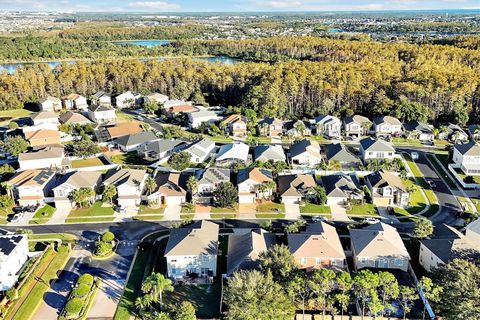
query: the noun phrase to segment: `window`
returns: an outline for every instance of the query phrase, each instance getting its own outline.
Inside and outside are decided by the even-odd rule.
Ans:
[[[322,259],[320,258],[316,258],[316,265],[321,265]]]
[[[395,262],[395,266],[403,266],[403,260],[401,259],[395,259],[394,264]]]
[[[303,257],[301,259],[301,264],[303,264],[303,265],[307,263],[307,258]]]

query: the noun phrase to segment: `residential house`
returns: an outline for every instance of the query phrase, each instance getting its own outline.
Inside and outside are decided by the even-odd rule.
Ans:
[[[126,108],[130,108],[134,107],[140,103],[141,96],[139,93],[135,93],[130,91],[127,91],[115,97],[115,103],[116,107],[121,109]]]
[[[280,161],[281,162],[286,162],[286,156],[283,147],[280,145],[259,145],[254,148],[253,154],[253,158],[255,162],[272,162],[272,163]]]
[[[134,207],[140,205],[142,194],[144,190],[146,180],[148,176],[146,170],[130,169],[119,169],[108,172],[103,182],[104,185],[109,185],[111,184],[115,186],[117,190],[117,202],[119,207]]]
[[[132,135],[140,133],[144,131],[142,127],[139,123],[133,122],[121,122],[111,126],[109,126],[105,127],[105,135],[107,140],[111,140],[124,136],[128,135]]]
[[[163,103],[164,111],[167,112],[169,110],[178,106],[192,106],[193,104],[193,103],[189,101],[179,100],[169,100]]]
[[[217,112],[213,111],[214,110],[202,109],[197,110],[199,111],[187,113],[187,115],[189,123],[189,127],[193,129],[199,128],[201,124],[205,123],[209,125],[213,124],[219,120],[220,120],[220,117]]]
[[[59,120],[58,116],[55,112],[51,111],[41,111],[30,116],[30,119],[34,126],[38,126],[46,124],[51,126],[54,127],[58,126],[59,122]]]
[[[480,146],[477,142],[471,141],[464,144],[455,144],[453,150],[453,155],[452,159],[456,167],[460,168],[465,174],[465,175],[478,176],[480,175]]]
[[[87,100],[84,96],[78,94],[72,93],[63,97],[62,98],[62,104],[64,108],[68,110],[73,109],[84,111],[86,111],[88,107]]]
[[[308,200],[314,196],[313,188],[317,186],[314,178],[312,175],[304,174],[299,174],[297,175],[279,175],[277,179],[277,184],[278,194],[281,198],[281,202],[287,204],[297,204],[303,201]]]
[[[274,186],[268,185],[269,183],[273,184],[272,172],[266,169],[258,168],[247,168],[239,171],[237,177],[238,194],[239,198],[239,203],[254,203],[258,199],[266,198],[270,197],[273,193]],[[263,185],[265,188],[265,190],[258,188]]]
[[[225,118],[221,123],[225,126],[228,133],[229,134],[234,137],[245,137],[247,134],[247,122],[246,118],[242,116],[237,114],[233,114]]]
[[[219,226],[212,222],[205,220],[196,221],[193,225],[184,228],[172,229],[166,246],[164,255],[167,263],[167,275],[171,278],[177,279],[193,275],[205,277],[215,277],[217,268]]]
[[[338,164],[339,168],[338,169],[354,168],[358,168],[361,163],[360,159],[355,155],[351,152],[341,143],[332,143],[324,146],[325,152],[326,161],[331,164]]]
[[[341,132],[342,124],[339,118],[329,115],[320,115],[315,118],[314,121],[315,126],[317,135],[319,135],[331,138],[337,138],[337,139],[341,137]]]
[[[48,170],[27,170],[18,172],[9,180],[6,183],[8,187],[8,191],[12,197],[20,206],[35,205],[39,205],[44,203],[44,199],[50,195],[52,189],[55,184],[55,172]]]
[[[208,138],[204,138],[200,140],[195,142],[194,142],[187,147],[184,151],[190,154],[191,157],[189,162],[199,164],[204,162],[211,156],[214,151],[216,147],[215,142]]]
[[[153,203],[165,205],[180,205],[186,201],[186,189],[185,176],[180,173],[176,172],[156,172],[154,178],[156,182],[156,187],[148,197],[148,202]]]
[[[25,234],[16,234],[3,232],[0,236],[0,291],[5,292],[16,285],[22,269],[24,265],[27,261],[29,256],[29,251],[28,236]]]
[[[420,239],[419,262],[422,267],[429,272],[438,267],[449,262],[455,258],[476,258],[480,257],[480,244],[477,238],[469,236],[468,229],[466,235],[450,226],[445,224],[435,227],[434,234],[429,238],[421,240]]]
[[[468,133],[471,139],[475,141],[479,141],[480,139],[480,125],[478,124],[471,124],[473,125],[468,125]]]
[[[365,177],[365,181],[370,191],[373,203],[378,206],[383,207],[393,206],[406,207],[409,203],[410,195],[405,185],[400,177],[392,173],[382,170],[374,172]]]
[[[111,105],[111,96],[103,91],[97,91],[91,98],[92,104],[104,104]]]
[[[163,104],[169,100],[169,97],[165,95],[158,93],[153,93],[143,97],[143,102],[146,103],[151,102]]]
[[[365,268],[396,269],[407,271],[410,259],[410,256],[396,228],[381,222],[375,224],[369,225],[361,229],[350,229],[351,246],[355,270]]]
[[[242,234],[235,234],[229,235],[228,240],[227,270],[226,275],[229,277],[233,275],[236,271],[255,269],[259,267],[259,258],[261,254],[271,248],[276,242],[276,238],[275,234],[270,233],[262,229],[254,229]]]
[[[39,100],[39,106],[41,111],[60,111],[62,108],[61,100],[55,97],[49,96],[47,96]]]
[[[290,157],[292,165],[306,166],[311,168],[315,167],[323,161],[323,157],[321,154],[320,146],[318,142],[313,140],[303,139],[304,140],[294,142],[290,148]]]
[[[152,131],[145,131],[134,134],[130,134],[116,138],[113,142],[117,148],[124,152],[136,151],[144,148],[144,146],[152,141],[159,140],[156,136]]]
[[[260,135],[263,136],[274,137],[278,137],[282,135],[283,131],[283,121],[277,118],[269,117],[267,117],[259,121],[257,129]]]
[[[217,153],[215,161],[217,165],[224,166],[228,166],[232,165],[236,163],[241,163],[248,164],[249,146],[243,143],[230,143],[224,145],[220,147]]]
[[[383,140],[378,139],[378,140],[368,137],[360,141],[360,147],[359,149],[361,158],[365,163],[374,160],[393,160],[396,156],[395,150],[391,143]]]
[[[433,129],[433,126],[427,124],[422,122],[416,121],[412,121],[404,124],[404,128],[407,134],[409,139],[416,139],[422,141],[426,141],[431,142],[433,141],[435,137]]]
[[[45,146],[43,147],[37,148],[27,152],[20,153],[18,156],[18,161],[20,170],[36,169],[49,168],[58,168],[67,167],[70,165],[70,161],[64,157],[64,151],[63,147],[55,146]]]
[[[112,123],[116,121],[116,112],[114,108],[107,104],[100,104],[96,105],[92,105],[88,107],[88,117],[93,121],[99,124],[105,124]]]
[[[373,129],[377,137],[385,137],[400,136],[402,133],[402,123],[397,118],[390,116],[382,116],[380,117],[375,117],[373,120]]]
[[[152,141],[145,144],[141,148],[137,149],[137,153],[143,158],[148,161],[153,162],[157,162],[162,163],[168,161],[171,155],[182,151],[188,146],[184,141],[176,139],[157,139],[159,140]]]
[[[182,114],[186,114],[193,113],[199,111],[199,109],[190,102],[182,102],[184,103],[175,104],[171,104],[163,109],[165,114],[170,117],[176,116]]]
[[[448,126],[442,126],[438,135],[438,138],[442,140],[448,140],[454,143],[463,143],[468,141],[469,140],[469,136],[462,128],[457,125],[453,124],[449,124]]]
[[[230,169],[210,167],[205,169],[200,169],[195,172],[195,177],[198,182],[198,187],[197,192],[195,198],[195,203],[208,204],[213,204],[214,192],[220,183],[230,182]]]
[[[284,133],[283,135],[293,139],[296,138],[301,138],[312,135],[312,132],[310,126],[311,126],[309,122],[300,120],[295,120],[297,121],[288,121],[284,122]]]
[[[304,269],[310,271],[314,269],[327,268],[332,268],[343,271],[346,267],[346,257],[336,229],[332,226],[324,222],[317,222],[307,226],[306,231],[298,233],[290,233],[287,235],[288,247],[293,256],[296,263],[300,269]]]
[[[354,137],[359,138],[368,134],[370,127],[372,124],[369,119],[363,116],[359,115],[352,116],[348,116],[343,119],[343,127],[344,133],[346,137]]]
[[[102,176],[102,172],[88,171],[74,171],[66,174],[60,178],[56,184],[56,186],[52,189],[56,208],[72,208],[75,204],[72,198],[73,192],[81,188],[90,188],[95,191],[96,191],[101,182]],[[94,195],[91,200],[92,202],[96,199]]]
[[[327,205],[344,205],[349,203],[353,200],[362,201],[364,197],[364,193],[360,188],[359,180],[355,173],[347,175],[348,174],[335,174],[321,177],[321,182],[325,189],[327,197]]]
[[[29,141],[31,147],[35,147],[51,145],[61,145],[61,140],[60,133],[57,129],[53,130],[47,129],[40,129],[32,131],[28,131],[36,128],[30,127],[29,130],[24,130],[25,139]]]
[[[61,124],[66,124],[75,126],[77,125],[82,126],[87,125],[92,123],[90,120],[80,113],[76,112],[68,111],[59,116],[58,118]]]

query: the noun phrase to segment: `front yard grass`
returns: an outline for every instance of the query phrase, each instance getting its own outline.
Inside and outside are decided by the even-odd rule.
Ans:
[[[90,223],[97,222],[112,222],[116,219],[113,217],[92,217],[90,218],[67,218],[65,221],[65,223],[79,223],[92,222]]]
[[[181,213],[184,214],[191,214],[195,213],[195,205],[194,205],[190,203],[183,203],[181,207]]]
[[[282,203],[277,203],[269,201],[263,201],[265,202],[260,202],[256,207],[256,211],[259,213],[284,213],[285,211],[285,205]]]
[[[79,208],[71,211],[68,217],[69,218],[85,217],[106,216],[113,215],[114,213],[113,207],[106,204],[104,207],[104,203],[100,201],[96,201],[91,207],[85,208]]]
[[[284,214],[286,213],[258,213],[254,216],[259,219],[284,219],[286,215]]]
[[[351,207],[346,213],[351,216],[379,216],[376,206],[372,204],[368,203],[363,203],[365,204],[357,205],[351,205]]]
[[[331,214],[331,210],[330,206],[325,205],[321,205],[310,203],[305,203],[305,205],[300,205],[300,213],[303,214]]]
[[[210,217],[213,219],[231,219],[236,218],[237,214],[238,213],[219,213],[215,214],[210,214]]]
[[[42,240],[55,239],[59,239],[63,241],[72,241],[77,240],[77,236],[73,235],[74,234],[62,233],[59,233],[55,234],[33,234],[28,236],[29,240]]]
[[[221,213],[238,213],[238,204],[237,204],[232,208],[225,208],[213,206],[211,208],[210,213],[216,214]]]
[[[96,157],[94,158],[80,159],[76,160],[72,160],[72,168],[78,168],[89,167],[100,166],[104,165],[104,164],[100,158]]]
[[[460,179],[464,182],[465,182],[465,178],[468,176],[459,168],[456,168],[455,170]],[[480,176],[471,176],[472,179],[473,177],[473,183],[478,184],[480,184]]]
[[[34,215],[33,218],[36,219],[47,218],[51,218],[56,210],[56,208],[48,204],[46,204],[46,205],[39,209],[37,211]]]
[[[145,221],[152,220],[158,221],[163,219],[165,217],[162,215],[156,215],[149,214],[145,215],[137,215],[132,218],[135,220],[141,220]]]
[[[149,215],[160,214],[164,214],[165,208],[164,206],[156,207],[152,207],[145,205],[140,205],[138,213],[138,215]]]

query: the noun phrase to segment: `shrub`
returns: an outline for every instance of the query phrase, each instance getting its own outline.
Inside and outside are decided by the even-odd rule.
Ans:
[[[91,287],[93,283],[94,279],[92,275],[87,273],[85,273],[80,276],[77,281],[77,284],[85,284]]]
[[[105,242],[111,242],[115,239],[115,235],[111,232],[106,232],[101,236],[101,240]]]
[[[76,315],[80,312],[82,308],[84,303],[82,299],[78,298],[74,298],[72,299],[71,299],[66,303],[65,310],[69,315]]]
[[[59,254],[63,253],[67,253],[69,250],[68,246],[62,245],[57,248],[57,251]]]
[[[73,290],[73,296],[77,298],[85,298],[88,294],[90,292],[91,286],[81,283],[83,284],[79,284],[78,287]]]
[[[113,244],[102,241],[98,241],[96,245],[96,255],[100,256],[104,256],[112,252],[113,248]]]
[[[467,183],[472,184],[470,183],[475,183],[475,179],[471,176],[467,176],[463,179],[465,183]]]

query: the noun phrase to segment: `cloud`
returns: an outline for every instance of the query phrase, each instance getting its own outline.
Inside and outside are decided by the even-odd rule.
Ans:
[[[176,10],[180,9],[180,5],[173,3],[166,2],[162,1],[137,1],[133,2],[129,2],[128,7],[132,9],[145,10],[156,10],[161,11]]]

